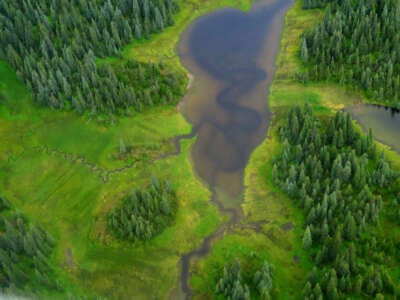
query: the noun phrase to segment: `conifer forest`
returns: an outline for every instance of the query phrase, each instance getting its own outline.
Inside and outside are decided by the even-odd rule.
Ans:
[[[0,10],[0,299],[170,299],[289,300],[400,299],[400,2],[396,0],[1,0]]]

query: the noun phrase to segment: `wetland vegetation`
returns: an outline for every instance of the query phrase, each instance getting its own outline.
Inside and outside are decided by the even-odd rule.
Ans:
[[[373,108],[374,117],[359,115],[355,107],[370,108],[363,103],[378,103],[394,107],[399,104],[399,6],[396,1],[274,0],[144,0],[36,1],[0,2],[0,199],[0,277],[1,293],[49,299],[103,298],[108,299],[351,299],[396,299],[400,294],[400,156],[397,151],[398,132],[396,115],[389,121]],[[194,76],[189,83],[186,74],[189,70]]]

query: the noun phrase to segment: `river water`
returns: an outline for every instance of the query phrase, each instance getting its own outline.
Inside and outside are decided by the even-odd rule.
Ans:
[[[254,3],[250,13],[228,8],[212,13],[200,18],[192,24],[184,34],[178,47],[178,51],[183,63],[195,77],[194,81],[180,107],[182,112],[193,125],[197,136],[193,149],[194,166],[200,177],[210,186],[218,187],[234,196],[240,195],[243,187],[243,171],[252,150],[262,141],[265,136],[269,121],[266,99],[269,84],[272,78],[281,34],[283,15],[293,0],[262,0]]]
[[[230,216],[230,221],[213,234],[205,239],[200,247],[182,257],[182,270],[181,279],[182,289],[187,299],[193,295],[188,282],[190,278],[190,265],[193,260],[206,255],[212,247],[213,241],[219,238],[227,229],[241,220],[240,199],[243,189],[243,179],[244,169],[251,153],[265,137],[268,128],[270,117],[267,107],[268,88],[273,76],[283,24],[283,16],[294,0],[260,0],[255,2],[249,12],[228,8],[211,13],[196,20],[184,33],[178,46],[179,55],[183,63],[194,77],[193,81],[179,108],[189,122],[193,124],[193,133],[197,138],[192,150],[192,157],[194,168],[198,175],[208,186],[212,193],[212,202],[217,205],[220,211]]]

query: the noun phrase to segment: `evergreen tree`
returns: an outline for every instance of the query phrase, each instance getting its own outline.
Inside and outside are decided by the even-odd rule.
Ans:
[[[312,245],[312,237],[311,232],[309,226],[307,226],[303,236],[303,248],[305,249],[309,249]]]
[[[300,54],[302,61],[307,64],[306,74],[313,80],[332,80],[348,85],[356,86],[365,91],[368,96],[374,100],[400,107],[399,91],[400,87],[400,57],[397,53],[400,46],[400,12],[397,0],[374,0],[356,1],[348,0],[342,1],[330,0],[304,0],[304,8],[310,8],[321,7],[330,2],[326,9],[326,13],[322,21],[304,34]]]
[[[288,111],[286,123],[278,130],[282,144],[281,150],[272,161],[276,175],[275,184],[300,204],[304,211],[306,229],[303,235],[303,249],[316,248],[316,253],[309,251],[311,257],[317,267],[309,277],[304,292],[304,297],[310,299],[335,299],[351,297],[353,292],[360,295],[367,291],[371,296],[380,293],[394,296],[390,278],[382,270],[391,267],[388,263],[396,256],[392,246],[384,246],[388,239],[381,230],[370,230],[369,227],[378,225],[379,215],[386,197],[396,198],[400,187],[397,183],[400,174],[396,175],[383,155],[377,156],[371,132],[363,136],[355,130],[348,113],[338,112],[332,117],[320,119],[315,117],[307,104],[304,108],[295,107]],[[393,218],[399,205],[398,201],[393,201]],[[383,184],[387,186],[384,191],[379,186]],[[366,238],[363,234],[367,229],[369,233]],[[372,266],[372,271],[365,272]]]

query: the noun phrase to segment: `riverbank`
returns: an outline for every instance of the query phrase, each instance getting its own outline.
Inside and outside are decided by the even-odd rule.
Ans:
[[[252,154],[247,165],[245,175],[245,190],[242,208],[245,215],[245,220],[220,240],[215,243],[212,251],[206,258],[196,264],[193,270],[194,275],[192,281],[193,287],[200,299],[213,297],[218,279],[225,264],[230,262],[237,256],[245,267],[243,271],[251,273],[265,259],[275,268],[272,299],[300,299],[300,292],[304,286],[304,279],[310,271],[312,266],[307,254],[302,248],[303,222],[303,216],[300,210],[282,193],[274,187],[272,180],[272,167],[271,160],[280,147],[277,137],[277,130],[282,119],[281,112],[292,106],[311,103],[318,116],[331,115],[338,109],[342,109],[346,106],[366,102],[364,98],[358,93],[331,83],[312,83],[302,84],[295,78],[302,70],[299,57],[300,40],[302,32],[311,27],[322,18],[323,10],[302,10],[302,1],[297,0],[286,15],[285,20],[279,55],[277,61],[274,79],[270,87],[270,94],[268,100],[268,104],[273,115],[267,137],[262,143]],[[380,143],[379,148],[386,150],[386,156],[397,169],[400,165],[400,156]],[[393,274],[396,279],[398,274]]]
[[[0,146],[0,193],[5,196],[32,221],[41,223],[55,238],[56,248],[52,261],[63,281],[66,291],[49,295],[51,299],[79,294],[94,294],[109,298],[135,299],[166,298],[179,281],[179,262],[181,255],[198,246],[204,238],[217,229],[223,219],[209,201],[210,193],[193,172],[189,152],[193,139],[183,140],[180,152],[176,153],[173,137],[190,133],[191,127],[179,113],[176,108],[171,106],[148,109],[131,117],[121,117],[114,125],[105,125],[70,112],[58,112],[32,105],[30,92],[17,79],[14,71],[6,63],[0,63],[0,138],[2,142]],[[149,242],[132,245],[114,240],[105,229],[105,215],[125,194],[136,188],[142,188],[148,184],[154,174],[160,179],[170,179],[177,192],[179,207],[175,223],[161,234]],[[133,44],[125,48],[123,58],[109,58],[110,61],[133,57],[138,60],[153,61],[173,53],[173,57],[164,63],[169,67],[184,71],[175,52],[175,46],[183,30],[199,15],[224,6],[248,7],[250,0],[224,0],[220,1],[180,1],[181,9],[173,26],[143,42]],[[129,151],[124,157],[119,157],[121,139]]]
[[[139,60],[150,62],[158,62],[160,59],[164,62],[168,62],[175,68],[186,71],[184,67],[181,63],[178,55],[176,49],[178,43],[184,30],[197,18],[210,12],[226,7],[230,7],[240,9],[245,11],[249,9],[253,0],[219,0],[215,1],[209,0],[190,0],[192,1],[179,0],[180,10],[175,17],[175,24],[172,26],[167,28],[161,33],[152,35],[149,41],[137,41],[125,47],[122,54],[127,58],[132,57]]]

